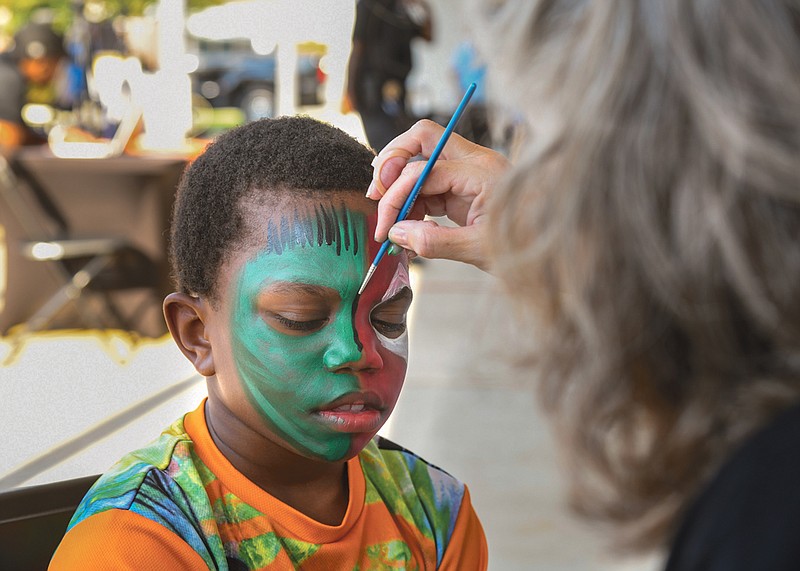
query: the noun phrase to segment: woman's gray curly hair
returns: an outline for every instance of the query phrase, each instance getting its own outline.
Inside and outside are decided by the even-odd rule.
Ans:
[[[717,468],[749,434],[800,398],[800,9],[793,0],[515,0],[483,2],[483,15],[489,17],[491,62],[508,82],[502,92],[515,94],[515,107],[529,118],[531,140],[509,179],[494,198],[491,224],[496,270],[521,308],[535,316],[537,325],[526,361],[537,376],[544,406],[554,420],[572,466],[572,503],[580,513],[618,525],[622,545],[642,549],[666,544],[686,508]]]

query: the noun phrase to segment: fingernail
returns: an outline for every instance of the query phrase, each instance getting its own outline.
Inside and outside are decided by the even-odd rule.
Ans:
[[[373,180],[368,187],[366,194],[366,197],[371,199],[376,198],[375,194],[376,190],[375,182]]]
[[[407,235],[405,230],[401,228],[391,228],[388,234],[389,239],[393,244],[401,245],[405,245],[407,242]]]
[[[388,188],[397,178],[400,173],[401,173],[407,162],[405,158],[398,156],[394,156],[386,159],[383,163],[377,177],[380,184],[384,189]]]
[[[401,248],[395,244],[393,244],[389,247],[388,251],[388,255],[394,256],[398,254],[402,251],[402,248]]]

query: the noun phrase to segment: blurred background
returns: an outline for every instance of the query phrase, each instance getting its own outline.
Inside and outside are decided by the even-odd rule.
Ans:
[[[0,255],[0,569],[38,568],[23,556],[39,553],[47,560],[85,486],[123,454],[145,444],[180,415],[194,408],[206,392],[203,383],[166,335],[159,304],[171,288],[166,253],[170,209],[175,186],[183,169],[215,135],[244,122],[278,115],[307,114],[336,125],[368,145],[366,119],[349,93],[356,18],[355,0],[259,0],[228,2],[212,0],[63,0],[44,3],[32,0],[1,0],[0,9]],[[509,364],[508,337],[516,335],[499,286],[487,274],[454,262],[424,261],[411,267],[415,298],[410,319],[410,363],[404,394],[383,433],[467,482],[487,533],[491,570],[546,569],[651,570],[659,559],[635,560],[608,552],[601,533],[572,519],[565,506],[557,447],[535,403],[533,380],[520,376]],[[425,116],[445,124],[470,80],[482,87],[458,129],[464,136],[512,156],[519,133],[512,110],[492,106],[490,62],[503,54],[480,57],[470,41],[473,26],[458,0],[439,0],[423,6],[419,0],[397,0],[412,60],[399,78],[381,85],[378,107],[400,127]]]
[[[207,138],[224,129],[260,117],[301,113],[329,118],[366,140],[359,126],[342,115],[355,13],[355,0],[261,0],[226,2],[219,0],[181,0],[158,2],[151,0],[62,0],[44,3],[39,0],[5,0],[0,3],[0,51],[7,57],[30,49],[30,45],[15,46],[15,34],[31,24],[53,29],[63,41],[63,52],[47,84],[29,85],[23,121],[41,136],[50,135],[54,127],[84,130],[67,134],[66,138],[111,137],[125,113],[132,107],[142,110],[145,140],[137,142],[143,149],[179,149],[178,135],[169,133],[170,128],[188,138]],[[463,93],[466,79],[482,79],[485,65],[471,47],[468,24],[457,0],[441,0],[427,6],[433,31],[431,42],[412,37],[413,65],[407,78],[407,109],[412,118],[428,117],[446,121]],[[33,50],[53,51],[44,39]],[[423,0],[401,0],[412,5]]]

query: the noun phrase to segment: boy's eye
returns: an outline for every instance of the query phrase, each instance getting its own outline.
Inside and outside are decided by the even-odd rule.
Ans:
[[[372,319],[373,327],[385,337],[393,339],[402,335],[406,329],[406,325],[405,321],[396,323],[380,320],[374,317]]]
[[[280,332],[290,335],[302,335],[314,332],[325,326],[330,319],[326,317],[306,320],[301,320],[293,319],[277,313],[271,313],[266,316],[271,325]]]
[[[375,307],[370,316],[371,322],[376,331],[387,338],[394,339],[400,337],[406,330],[406,317],[412,298],[411,290],[405,287],[393,297]]]
[[[330,322],[331,318],[335,313],[339,302],[338,294],[332,289],[321,286],[288,282],[277,282],[272,284],[258,295],[256,302],[256,308],[267,325],[279,333],[292,336],[299,336],[308,335],[321,329]]]

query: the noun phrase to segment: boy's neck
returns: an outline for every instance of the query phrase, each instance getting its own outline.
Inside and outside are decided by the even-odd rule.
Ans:
[[[205,406],[206,423],[213,442],[234,467],[257,486],[279,500],[315,520],[327,525],[340,525],[347,509],[349,498],[346,462],[331,462],[309,459],[294,453],[251,429],[222,404],[209,399]]]

